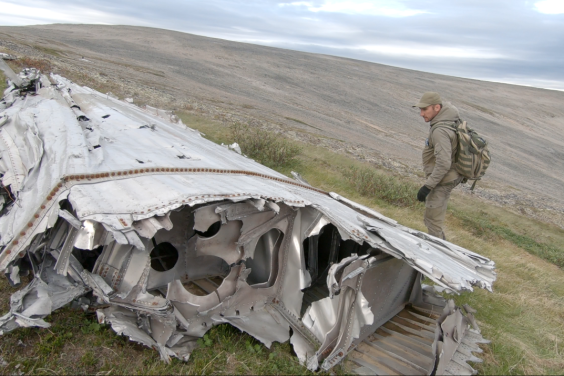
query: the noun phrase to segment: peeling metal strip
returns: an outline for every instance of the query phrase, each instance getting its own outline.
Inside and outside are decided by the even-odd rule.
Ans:
[[[133,251],[134,247],[132,245],[127,251],[127,255],[125,256],[125,260],[122,264],[120,269],[117,274],[117,276],[114,272],[114,276],[112,278],[112,282],[111,287],[115,290],[117,291],[119,286],[120,286],[130,265],[132,257],[133,257]]]
[[[59,217],[63,218],[64,219],[72,226],[76,229],[79,230],[82,228],[82,224],[80,220],[79,220],[71,213],[66,210],[62,209],[60,209],[58,213]]]
[[[354,316],[354,307],[359,294],[361,293],[360,289],[369,263],[365,260],[359,264],[362,265],[363,271],[355,276],[357,280],[354,289],[351,285],[349,287],[354,293],[349,303],[349,307],[344,307],[346,314],[346,329],[345,333],[340,335],[334,349],[324,361],[322,367],[327,370],[342,360],[347,353],[351,350],[351,345],[353,344],[352,335]],[[351,262],[347,267],[351,267],[352,265],[361,261],[360,259]]]
[[[297,331],[313,345],[317,348],[321,347],[321,343],[313,333],[312,334],[299,319],[295,317],[286,309],[281,301],[277,300],[269,305],[277,310],[288,322],[293,329]]]
[[[380,220],[392,226],[396,226],[398,225],[397,221],[384,216],[381,214],[373,210],[355,202],[345,198],[334,192],[330,192],[329,195],[334,199],[354,209],[365,213],[370,217]]]
[[[69,263],[70,256],[73,249],[76,238],[79,232],[75,227],[70,227],[69,233],[61,251],[55,267],[57,274],[61,275],[66,276],[68,271]]]

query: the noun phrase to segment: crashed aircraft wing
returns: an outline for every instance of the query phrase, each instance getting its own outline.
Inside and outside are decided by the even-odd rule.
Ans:
[[[17,285],[21,275],[32,272],[35,279],[12,297],[12,310],[0,319],[0,331],[6,332],[21,326],[48,326],[43,317],[72,301],[97,309],[99,321],[111,324],[116,332],[158,350],[165,361],[172,356],[187,360],[196,340],[214,325],[228,322],[265,343],[291,341],[298,356],[310,369],[331,368],[350,352],[359,372],[397,366],[381,364],[359,349],[391,336],[385,329],[393,320],[409,329],[398,327],[403,341],[425,342],[427,360],[402,366],[402,373],[452,372],[453,358],[464,338],[474,344],[482,342],[469,306],[464,314],[421,284],[422,275],[449,291],[472,290],[474,285],[491,291],[495,278],[494,263],[483,256],[402,225],[344,197],[312,187],[302,180],[293,180],[234,151],[206,140],[199,132],[187,128],[171,112],[134,106],[52,74],[51,79],[28,69],[7,89],[0,107],[0,171],[5,192],[0,219],[0,269]],[[458,342],[450,343],[444,333],[457,329]],[[424,341],[411,331],[426,330]],[[462,359],[475,360],[471,353]],[[471,373],[471,366],[460,366]]]

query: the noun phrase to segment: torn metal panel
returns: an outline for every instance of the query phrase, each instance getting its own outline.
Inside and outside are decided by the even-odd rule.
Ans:
[[[108,233],[104,229],[103,225],[99,223],[90,220],[86,220],[82,222],[73,247],[85,250],[93,250],[98,247],[102,245],[106,244],[107,240]]]
[[[0,59],[7,60],[13,60],[17,59],[17,57],[13,55],[5,53],[0,53]]]
[[[423,274],[451,293],[473,289],[473,285],[490,290],[495,279],[494,262],[473,252],[398,224],[393,220],[337,194],[324,192],[310,185],[297,174],[294,180],[242,156],[235,146],[226,149],[202,138],[199,133],[186,128],[172,113],[148,107],[144,109],[53,75],[58,85],[11,90],[7,108],[0,110],[0,152],[11,157],[0,159],[2,182],[15,195],[5,198],[0,223],[0,267],[15,284],[32,271],[34,281],[13,296],[11,311],[0,319],[0,331],[7,332],[21,326],[47,326],[46,315],[77,298],[81,307],[106,307],[97,311],[99,319],[133,340],[158,350],[162,359],[188,359],[196,341],[215,325],[228,323],[254,336],[266,345],[290,340],[300,360],[312,370],[332,368],[352,352],[362,372],[433,372],[436,353],[441,371],[451,372],[461,359],[475,360],[470,351],[479,339],[467,326],[475,323],[470,307],[462,317],[454,308],[442,319],[425,320],[422,315],[442,309],[445,301],[420,283]],[[27,82],[46,82],[39,72],[23,72]],[[397,348],[422,348],[420,354],[402,354]],[[456,332],[455,344],[444,338]]]
[[[98,310],[98,321],[101,323],[109,323],[117,334],[128,336],[132,341],[140,343],[148,347],[154,348],[158,350],[162,359],[168,363],[170,363],[170,356],[178,356],[178,354],[170,348],[158,342],[147,332],[147,328],[143,328],[138,326],[139,315],[126,309],[117,307],[110,307],[103,310]]]
[[[66,276],[69,265],[71,255],[78,232],[78,230],[74,227],[69,230],[66,239],[61,250],[58,255],[57,260],[55,267],[56,272],[61,275]]]
[[[84,284],[78,273],[74,272],[74,278],[70,276],[63,276],[58,274],[55,269],[56,259],[50,255],[46,254],[40,269],[31,283],[19,291],[13,294],[11,298],[11,311],[0,319],[0,332],[5,333],[20,327],[48,327],[51,325],[42,319],[49,315],[53,311],[60,308],[90,291],[90,288]]]

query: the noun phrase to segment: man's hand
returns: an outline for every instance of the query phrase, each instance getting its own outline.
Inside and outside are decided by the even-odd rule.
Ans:
[[[418,201],[423,202],[427,199],[426,198],[430,192],[432,190],[426,186],[422,186],[418,192],[417,197]]]

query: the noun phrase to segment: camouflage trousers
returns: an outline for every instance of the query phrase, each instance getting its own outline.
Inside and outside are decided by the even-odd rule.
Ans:
[[[426,207],[424,217],[424,222],[429,234],[442,239],[446,240],[444,229],[444,223],[449,197],[450,199],[451,191],[464,179],[461,177],[451,182],[439,185],[432,189],[426,199],[425,205]]]

